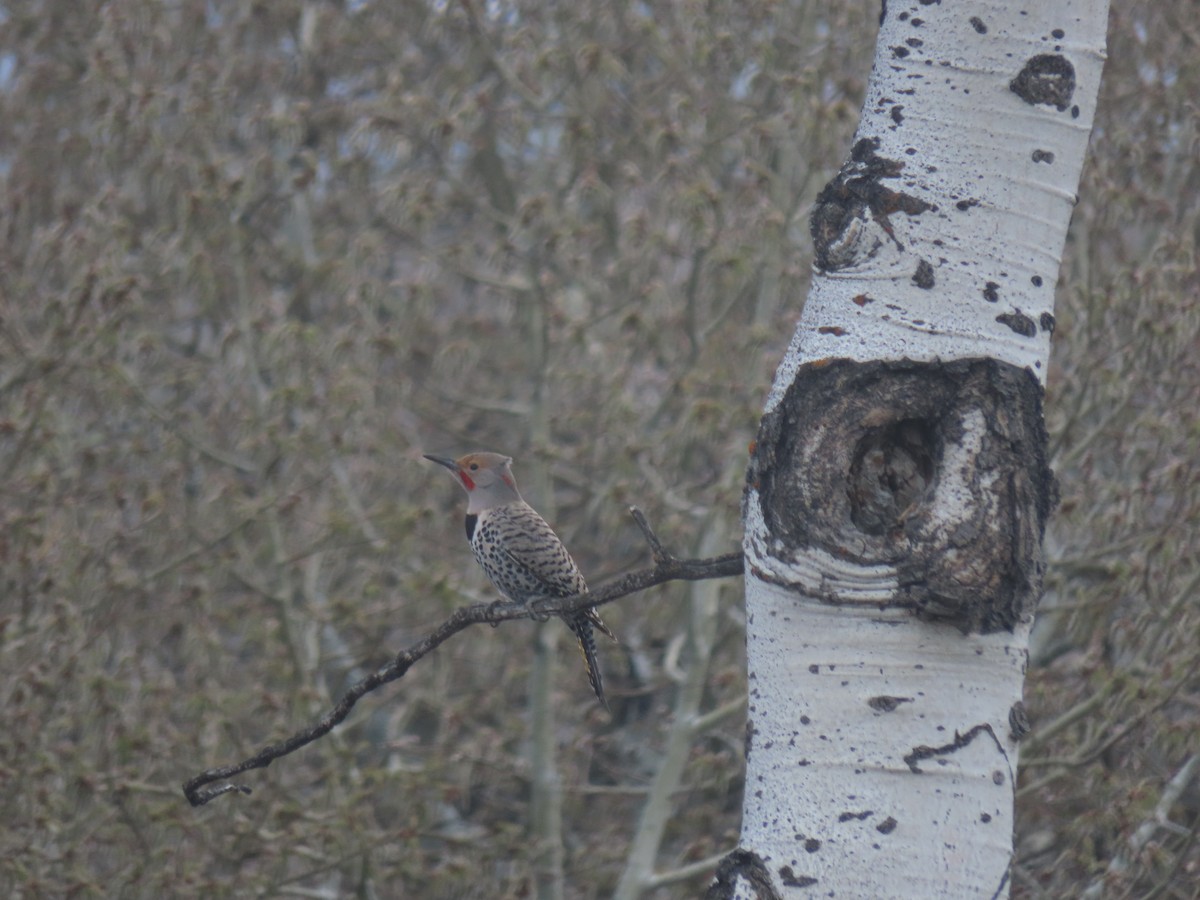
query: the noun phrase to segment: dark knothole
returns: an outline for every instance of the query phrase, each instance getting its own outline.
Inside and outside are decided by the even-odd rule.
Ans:
[[[930,423],[915,419],[906,420],[868,431],[859,442],[851,466],[849,482],[850,516],[855,525],[867,534],[880,535],[902,525],[905,515],[927,496],[935,473],[934,461],[938,454],[936,433]]]

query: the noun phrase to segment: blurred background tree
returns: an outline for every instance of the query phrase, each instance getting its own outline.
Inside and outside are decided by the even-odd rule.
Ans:
[[[593,583],[646,560],[625,505],[639,503],[672,550],[686,556],[735,548],[742,473],[767,387],[808,286],[810,203],[847,151],[872,53],[878,4],[462,4],[32,0],[0,5],[0,667],[6,725],[0,734],[0,886],[13,896],[527,896],[536,875],[529,837],[531,624],[470,632],[356,711],[348,726],[253,778],[255,793],[191,810],[178,785],[201,768],[240,758],[321,713],[344,685],[467,601],[492,597],[463,540],[459,494],[419,454],[486,448],[513,454],[527,498],[549,516]],[[1059,293],[1056,357],[1047,404],[1064,502],[1047,540],[1053,563],[1027,699],[1036,729],[1024,754],[1014,896],[1067,896],[1113,869],[1112,896],[1185,896],[1200,873],[1200,792],[1192,781],[1167,811],[1173,823],[1137,849],[1127,843],[1200,743],[1200,420],[1200,203],[1200,34],[1186,0],[1116,3],[1098,121]],[[692,586],[664,586],[604,612],[624,644],[604,651],[613,720],[599,713],[573,658],[554,681],[565,895],[607,898],[617,887],[664,754],[686,750],[658,837],[656,869],[677,872],[653,896],[697,896],[710,872],[687,870],[737,841],[745,678],[737,581],[696,602]],[[681,744],[672,723],[683,695],[708,718]]]

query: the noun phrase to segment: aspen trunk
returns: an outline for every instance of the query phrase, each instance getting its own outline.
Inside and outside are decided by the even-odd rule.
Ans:
[[[848,160],[818,197],[811,219],[816,271],[809,299],[769,398],[749,467],[744,503],[749,677],[748,766],[741,845],[719,871],[714,896],[1005,897],[1011,857],[1017,742],[1026,728],[1021,701],[1029,628],[1042,586],[1042,534],[1056,497],[1041,409],[1058,269],[1091,126],[1102,65],[1107,2],[1092,0],[1052,4],[936,3],[886,3],[862,117]]]

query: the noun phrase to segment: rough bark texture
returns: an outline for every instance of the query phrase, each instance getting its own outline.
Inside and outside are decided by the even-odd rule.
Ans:
[[[748,484],[757,489],[764,520],[777,541],[770,551],[783,560],[812,547],[853,563],[892,566],[899,575],[899,589],[887,605],[908,607],[922,616],[951,621],[965,632],[1007,630],[1036,607],[1043,579],[1042,534],[1058,493],[1048,462],[1041,387],[1031,373],[990,359],[944,363],[827,361],[803,368],[778,406],[763,419],[748,471]],[[821,598],[836,603],[840,598],[831,594]]]
[[[740,883],[753,891],[752,896],[760,900],[780,900],[780,895],[774,889],[765,863],[758,855],[749,851],[739,849],[730,853],[718,866],[715,880],[706,893],[706,900],[732,900]]]

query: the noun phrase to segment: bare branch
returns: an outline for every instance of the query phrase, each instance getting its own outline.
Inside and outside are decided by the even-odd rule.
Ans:
[[[235,791],[250,794],[249,786],[225,783],[215,787],[206,787],[252,769],[262,768],[322,737],[346,719],[359,699],[380,687],[403,677],[414,664],[459,632],[470,626],[487,623],[494,626],[504,621],[568,614],[589,607],[598,607],[653,586],[676,580],[694,581],[740,575],[745,568],[741,552],[703,559],[677,559],[664,550],[640,511],[631,509],[657,561],[653,567],[632,572],[595,590],[565,598],[545,598],[526,604],[507,600],[461,607],[439,626],[406,649],[401,651],[385,666],[354,684],[323,717],[278,743],[266,746],[256,754],[238,763],[206,770],[183,783],[183,792],[193,807],[201,806],[218,796]]]

